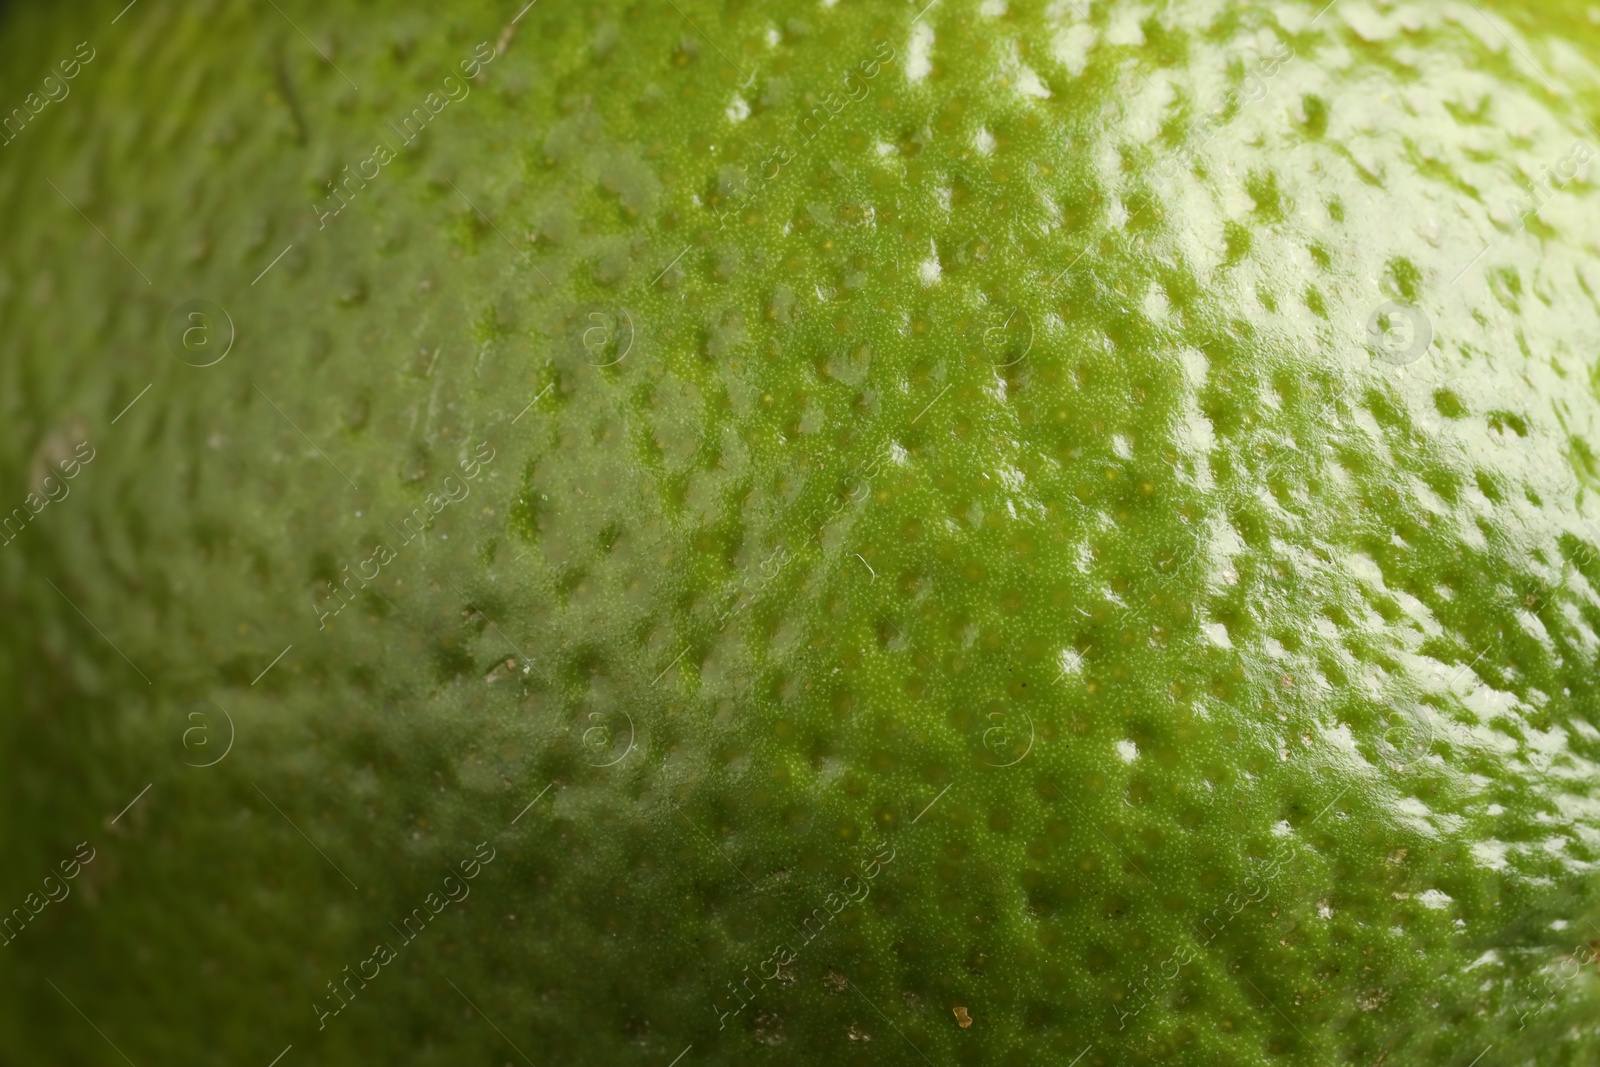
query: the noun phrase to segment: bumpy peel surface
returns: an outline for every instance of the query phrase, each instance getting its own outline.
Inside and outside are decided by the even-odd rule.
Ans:
[[[80,440],[96,458],[3,549],[5,907],[88,840],[96,859],[0,953],[0,1062],[113,1062],[242,1063],[439,1063],[694,1064],[1429,1064],[1594,1063],[1597,829],[1600,411],[1596,393],[1595,26],[1558,5],[1534,18],[1470,4],[965,3],[536,4],[371,5],[278,3],[282,10],[216,3],[69,10],[13,3],[2,19],[7,102],[88,37],[97,57],[0,155],[0,480],[9,510]],[[197,298],[225,307],[237,339],[222,363],[188,367],[162,341],[174,307]],[[1420,308],[1433,333],[1425,353],[1368,347],[1368,318],[1388,301]],[[432,108],[481,41],[491,58],[461,96]],[[429,121],[409,145],[400,122],[420,106]]]

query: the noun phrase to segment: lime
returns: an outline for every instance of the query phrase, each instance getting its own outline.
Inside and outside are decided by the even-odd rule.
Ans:
[[[523,1064],[1577,1065],[1597,1059],[1600,568],[1600,275],[1594,193],[1600,40],[1593,8],[1459,3],[735,2],[115,3],[8,5],[0,25],[0,412],[1,719],[0,1063]]]

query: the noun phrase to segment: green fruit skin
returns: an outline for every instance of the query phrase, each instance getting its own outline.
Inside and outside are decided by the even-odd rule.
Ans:
[[[1176,3],[1151,7],[1005,2],[645,4],[436,5],[147,3],[10,4],[0,16],[0,103],[30,108],[81,41],[95,54],[0,152],[0,509],[27,509],[0,549],[0,907],[25,909],[0,950],[0,1064],[592,1064],[1571,1065],[1596,1063],[1600,560],[1600,302],[1592,150],[1600,37],[1581,6]],[[1367,321],[1385,301],[1421,307],[1433,336],[1421,355],[1368,345]],[[169,347],[174,310],[195,299],[226,309],[232,349]]]

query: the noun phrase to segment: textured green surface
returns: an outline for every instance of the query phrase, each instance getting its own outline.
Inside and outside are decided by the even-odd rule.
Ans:
[[[20,906],[85,841],[94,857],[0,954],[0,1064],[179,1064],[355,1064],[642,1064],[895,1064],[1432,1064],[1592,1064],[1600,1054],[1596,989],[1600,572],[1597,221],[1591,158],[1600,39],[1583,13],[1495,14],[1470,4],[1174,5],[772,3],[569,3],[444,5],[140,3],[10,5],[0,16],[0,104],[16,106],[84,39],[96,56],[0,156],[0,508],[18,507],[80,440],[95,456],[1,553],[0,907]],[[225,307],[238,332],[227,359],[203,370],[176,360],[163,339],[173,308],[199,298]],[[1371,358],[1366,321],[1387,300],[1424,308],[1434,344],[1405,367]],[[384,142],[397,152],[335,217],[328,186]],[[482,42],[504,47],[459,100],[445,79]],[[390,128],[434,91],[438,113],[408,148]],[[328,982],[383,966],[335,1017]],[[337,613],[326,584],[380,567]],[[399,529],[433,495],[437,513],[424,537]],[[432,901],[439,912],[411,942],[398,924]]]

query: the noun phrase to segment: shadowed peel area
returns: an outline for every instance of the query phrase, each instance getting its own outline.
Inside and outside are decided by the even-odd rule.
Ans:
[[[1596,1057],[1597,830],[1600,409],[1596,391],[1595,26],[1578,8],[1507,14],[1469,3],[1252,5],[1224,3],[646,4],[161,4],[67,12],[21,3],[0,7],[3,98],[29,111],[0,152],[0,653],[4,906],[23,913],[0,931],[0,1062],[555,1064],[1586,1064]],[[86,38],[95,54],[47,107],[25,103]]]

